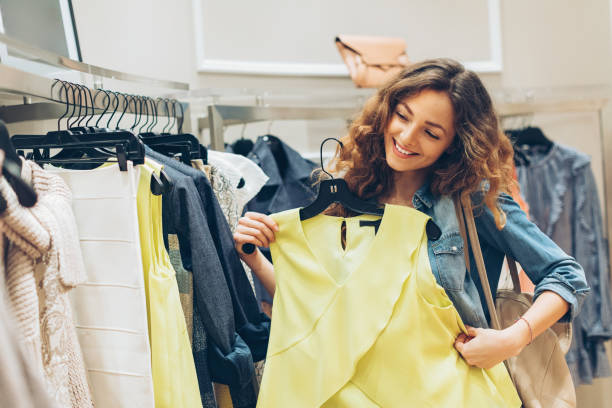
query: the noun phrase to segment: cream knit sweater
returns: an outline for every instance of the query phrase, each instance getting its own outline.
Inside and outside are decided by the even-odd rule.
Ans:
[[[74,327],[68,291],[86,278],[74,218],[71,207],[71,193],[62,179],[43,170],[33,162],[23,162],[22,177],[32,183],[39,197],[36,205],[28,210],[20,206],[12,189],[4,179],[0,180],[0,192],[7,202],[7,209],[0,216],[0,226],[9,242],[6,264],[6,274],[8,295],[22,333],[27,351],[32,361],[42,372],[47,384],[47,390],[59,407],[93,407],[82,356]]]

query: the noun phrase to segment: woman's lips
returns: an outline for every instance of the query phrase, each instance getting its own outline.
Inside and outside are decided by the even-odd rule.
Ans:
[[[393,139],[393,150],[395,154],[399,157],[403,159],[411,158],[419,155],[418,154],[418,153],[413,152],[400,146],[399,145],[396,141],[397,140]]]

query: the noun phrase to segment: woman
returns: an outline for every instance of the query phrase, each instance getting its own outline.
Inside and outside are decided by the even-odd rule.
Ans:
[[[454,346],[468,365],[488,369],[517,354],[531,341],[559,320],[569,321],[575,316],[588,289],[582,268],[534,225],[508,194],[513,183],[512,170],[513,151],[510,140],[500,130],[489,95],[478,77],[453,60],[437,59],[413,65],[377,92],[353,124],[333,162],[334,170],[343,176],[353,193],[364,199],[375,199],[380,203],[411,207],[431,217],[442,233],[438,240],[428,240],[429,263],[436,281],[445,291],[465,324],[466,332],[458,333]],[[535,302],[516,323],[503,330],[489,329],[481,289],[466,270],[462,242],[453,203],[456,198],[471,198],[487,272],[494,294],[505,254],[517,259],[535,286]],[[270,293],[275,294],[274,267],[258,251],[247,255],[239,249],[246,242],[267,248],[274,240],[278,227],[272,218],[263,214],[247,213],[240,221],[234,238],[242,258],[257,275]],[[328,211],[335,215],[347,215],[339,206]],[[477,270],[470,253],[471,270]]]

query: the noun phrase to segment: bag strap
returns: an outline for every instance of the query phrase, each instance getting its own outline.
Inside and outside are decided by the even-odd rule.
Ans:
[[[489,311],[492,328],[500,330],[501,326],[491,291],[480,244],[476,228],[471,201],[469,198],[465,200],[455,200],[455,206],[459,223],[460,232],[464,242],[464,252],[468,273],[470,270],[467,235],[471,244],[472,252],[474,256],[479,276]],[[516,261],[507,255],[506,256],[513,285],[513,291],[520,293],[520,283]]]

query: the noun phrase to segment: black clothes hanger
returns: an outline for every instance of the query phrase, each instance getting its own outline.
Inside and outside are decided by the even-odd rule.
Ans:
[[[515,165],[529,165],[531,160],[528,153],[530,153],[524,149],[524,146],[538,146],[542,148],[544,154],[548,153],[551,149],[554,143],[549,139],[545,135],[539,127],[533,127],[529,126],[524,128],[507,130],[504,132],[508,135],[512,141],[514,146],[514,157]]]
[[[14,135],[11,140],[16,149],[33,149],[32,158],[39,163],[48,163],[62,165],[90,163],[95,164],[102,164],[107,162],[109,157],[116,157],[121,171],[127,171],[127,160],[131,160],[135,164],[144,164],[144,145],[134,134],[128,131],[89,132],[85,127],[77,131],[67,130],[60,130],[61,119],[68,114],[70,102],[67,83],[63,83],[66,96],[66,111],[58,120],[58,130],[49,132],[45,135]],[[72,116],[76,109],[77,96],[75,92],[72,97],[73,111]],[[63,149],[59,153],[50,158],[50,149]],[[108,98],[108,103],[104,112],[106,112],[111,103],[110,95],[104,91]],[[103,151],[104,148],[115,148],[114,152]],[[67,128],[71,127],[70,119],[67,119]],[[78,117],[72,124],[78,123]],[[101,116],[96,123],[97,128]],[[39,153],[42,148],[43,154]]]
[[[327,138],[321,143],[320,150],[321,170],[325,173],[330,176],[330,179],[324,180],[319,184],[319,192],[315,200],[309,206],[300,209],[300,219],[305,220],[313,217],[321,213],[332,204],[337,203],[354,212],[361,214],[377,215],[382,216],[385,210],[374,203],[360,199],[351,192],[345,180],[341,178],[334,178],[330,173],[326,171],[323,165],[323,145],[329,140],[334,140],[343,148],[342,142],[335,138]]]
[[[241,155],[246,157],[252,150],[254,146],[254,142],[251,140],[244,137],[244,133],[246,126],[246,122],[243,126],[243,130],[240,138],[232,143],[231,146],[233,153]]]
[[[4,122],[0,120],[0,148],[5,152],[5,157],[2,166],[2,175],[8,182],[16,194],[20,204],[25,207],[32,207],[37,201],[37,195],[31,185],[21,178],[22,162],[20,157],[18,156],[9,136],[8,130]],[[2,202],[2,207],[0,212],[3,212],[6,206],[6,202]]]
[[[140,132],[139,136],[147,146],[156,151],[165,155],[174,157],[178,156],[181,162],[187,165],[191,166],[191,159],[200,158],[199,142],[195,136],[189,138],[193,135],[173,135],[166,133],[160,134],[151,132],[152,128],[151,125],[156,124],[155,118],[147,128],[147,132]],[[157,116],[157,111],[153,102],[152,111],[154,116]],[[148,122],[148,116],[147,121],[140,127],[141,131]],[[150,103],[147,99],[145,107]],[[148,113],[148,107],[147,108],[147,115]]]
[[[331,178],[320,182],[319,188],[319,192],[315,200],[309,205],[299,210],[300,220],[306,220],[324,212],[331,204],[337,203],[354,212],[361,214],[367,214],[381,216],[384,214],[384,207],[381,207],[374,203],[360,199],[351,192],[345,180],[341,178],[334,178],[333,175],[326,171],[323,165],[323,147],[326,142],[330,140],[334,140],[343,148],[342,142],[335,138],[327,138],[321,143],[320,152],[321,170]],[[251,244],[244,244],[242,247],[243,252],[250,254],[255,250],[255,245]],[[367,223],[362,226],[370,226]]]
[[[548,139],[539,127],[532,127],[530,126],[525,128],[505,131],[510,137],[516,145],[528,145],[532,146],[536,145],[543,146],[548,148],[552,147],[553,143],[550,139]]]

